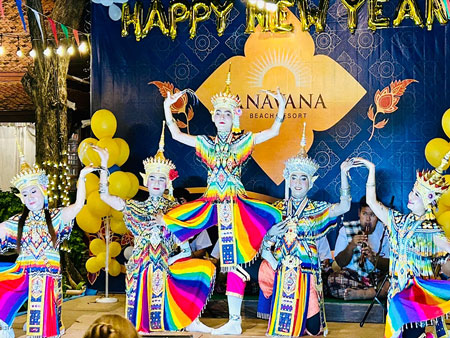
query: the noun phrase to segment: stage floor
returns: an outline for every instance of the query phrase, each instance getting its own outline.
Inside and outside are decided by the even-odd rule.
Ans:
[[[104,314],[113,313],[123,315],[125,306],[125,295],[122,294],[113,296],[119,299],[117,303],[109,304],[95,303],[97,296],[86,296],[70,300],[63,303],[63,321],[66,328],[66,333],[63,338],[81,338],[86,330],[94,320]],[[327,337],[332,338],[346,338],[350,337],[355,338],[378,338],[383,337],[384,324],[378,324],[366,323],[363,328],[360,328],[359,323],[348,323],[328,322],[329,332]],[[241,336],[250,337],[264,337],[267,326],[267,321],[253,318],[247,319],[243,317],[243,332]],[[18,316],[13,325],[16,337],[25,337],[25,333],[22,328],[26,320],[26,315]],[[151,334],[157,336],[182,336],[180,335],[194,336],[194,338],[205,338],[216,337],[208,334],[175,332],[166,332],[168,333]],[[227,321],[225,318],[213,318],[201,317],[202,322],[211,327],[218,327]]]

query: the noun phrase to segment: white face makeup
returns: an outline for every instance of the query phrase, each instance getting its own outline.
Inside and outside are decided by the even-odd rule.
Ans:
[[[232,113],[230,110],[224,109],[218,109],[214,111],[214,112],[212,119],[216,127],[218,132],[231,132],[232,128],[233,118]]]
[[[307,194],[310,188],[309,185],[309,181],[307,175],[301,172],[295,172],[291,174],[290,179],[290,188],[292,197],[296,199],[303,199]]]
[[[417,187],[413,187],[412,191],[409,193],[408,198],[408,204],[407,206],[410,211],[419,216],[423,215],[425,212],[425,207],[422,199],[420,194],[416,188]]]
[[[44,205],[44,196],[40,189],[36,186],[31,186],[23,189],[22,188],[21,194],[23,201],[23,202],[28,209],[35,212],[40,210],[43,209]]]
[[[147,185],[147,186],[150,196],[155,197],[162,197],[167,186],[167,180],[165,175],[160,173],[151,173],[148,178]]]

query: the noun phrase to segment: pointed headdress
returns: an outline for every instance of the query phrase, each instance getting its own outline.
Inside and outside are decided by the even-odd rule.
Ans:
[[[165,121],[163,121],[163,125],[158,150],[154,157],[149,157],[143,161],[145,173],[140,173],[141,177],[142,175],[144,185],[147,186],[148,177],[154,173],[159,173],[165,175],[167,179],[167,187],[169,191],[169,194],[172,198],[173,194],[173,190],[172,181],[178,177],[178,174],[176,170],[176,167],[171,160],[165,158],[164,153],[164,139]]]
[[[306,122],[304,122],[303,129],[303,133],[302,138],[300,144],[300,149],[299,153],[295,156],[289,159],[285,163],[285,168],[283,172],[283,176],[285,180],[285,198],[288,199],[289,197],[290,179],[291,175],[295,172],[299,172],[304,174],[307,176],[309,183],[309,188],[311,188],[314,182],[317,178],[315,174],[319,167],[318,163],[307,155],[306,148],[306,137],[305,133],[306,129]]]

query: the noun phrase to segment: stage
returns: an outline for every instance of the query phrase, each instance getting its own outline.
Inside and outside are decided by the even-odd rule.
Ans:
[[[63,319],[66,329],[66,333],[63,338],[80,338],[94,320],[104,314],[109,313],[124,314],[125,300],[125,295],[122,294],[113,296],[119,299],[117,303],[109,304],[96,303],[95,301],[98,296],[86,296],[66,301],[63,305]],[[327,337],[334,338],[362,337],[367,338],[379,338],[383,336],[384,324],[380,324],[366,323],[362,329],[358,323],[328,322],[329,332]],[[267,326],[267,321],[254,318],[248,318],[244,316],[242,325],[243,329],[242,337],[264,337]],[[151,335],[170,337],[179,336],[192,336],[196,338],[209,338],[210,334],[176,332],[167,332],[163,333],[156,333]],[[16,337],[25,337],[25,333],[22,328],[26,320],[26,315],[22,315],[17,317],[13,325]],[[225,318],[219,318],[201,317],[202,322],[211,327],[218,327],[227,321]]]

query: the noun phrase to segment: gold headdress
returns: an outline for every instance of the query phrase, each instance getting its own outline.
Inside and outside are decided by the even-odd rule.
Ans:
[[[230,89],[231,79],[231,63],[230,61],[226,82],[225,80],[226,86],[223,92],[219,93],[212,96],[211,100],[214,110],[210,112],[213,114],[215,110],[222,109],[226,109],[231,111],[233,116],[233,132],[240,132],[239,119],[242,114],[240,107],[241,106],[241,102],[238,96],[232,94]]]
[[[49,180],[44,170],[39,168],[36,166],[31,167],[25,160],[25,157],[22,152],[19,145],[17,143],[20,159],[20,172],[15,176],[11,179],[11,184],[21,192],[24,189],[31,186],[37,186],[41,191],[44,197],[45,201],[45,207],[49,206],[48,205],[47,191]],[[18,196],[22,199],[21,195]]]
[[[285,198],[288,199],[289,198],[290,178],[293,172],[300,172],[305,174],[308,178],[309,184],[310,189],[317,178],[317,176],[314,176],[316,172],[320,166],[316,161],[308,157],[307,153],[305,149],[306,145],[306,137],[305,133],[306,127],[306,122],[304,122],[302,139],[300,143],[301,147],[299,153],[295,156],[289,159],[285,163],[285,168],[283,172],[283,176],[285,180]]]
[[[432,170],[426,170],[418,171],[416,177],[415,188],[419,193],[426,209],[426,218],[430,220],[435,218],[435,217],[432,211],[437,204],[437,202],[444,192],[446,192],[449,187],[445,180],[444,175],[443,177],[444,168],[447,164],[450,158],[450,151],[444,157],[441,162],[440,166],[431,171]]]
[[[146,187],[148,179],[151,173],[159,173],[165,175],[167,179],[167,186],[169,190],[169,195],[173,197],[173,192],[172,181],[178,177],[178,174],[176,170],[176,167],[171,160],[165,158],[164,153],[164,139],[165,121],[163,121],[162,131],[159,144],[159,148],[157,152],[154,157],[149,157],[143,161],[145,173],[140,173],[143,179],[143,182]]]

